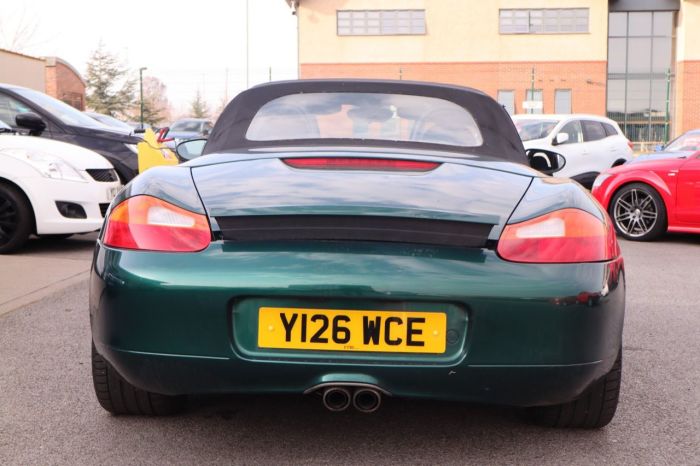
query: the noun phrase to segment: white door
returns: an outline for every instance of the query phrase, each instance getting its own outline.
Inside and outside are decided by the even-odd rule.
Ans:
[[[583,135],[581,124],[579,120],[571,120],[563,125],[560,130],[554,134],[554,139],[559,134],[563,133],[568,135],[568,141],[557,145],[551,148],[565,157],[566,163],[563,169],[556,173],[555,176],[562,177],[572,177],[586,172],[587,162],[587,150]]]
[[[615,138],[607,136],[606,132],[601,122],[592,120],[581,120],[585,144],[588,153],[586,157],[588,160],[586,172],[600,173],[608,168],[610,168],[615,160],[615,154],[619,149],[615,143]]]

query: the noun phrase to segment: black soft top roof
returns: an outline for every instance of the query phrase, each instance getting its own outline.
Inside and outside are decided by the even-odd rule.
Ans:
[[[495,100],[478,90],[459,86],[408,81],[384,80],[369,80],[327,79],[323,80],[307,80],[285,81],[263,84],[241,92],[229,103],[214,126],[203,152],[205,154],[229,152],[254,148],[262,148],[300,146],[357,146],[390,147],[439,150],[468,154],[483,155],[503,160],[527,164],[524,148],[513,123],[506,111]],[[245,136],[253,118],[261,107],[272,100],[286,95],[306,93],[329,93],[343,92],[405,94],[438,98],[450,101],[468,110],[476,121],[483,139],[483,145],[467,147],[407,141],[395,141],[360,139],[321,139],[254,141],[248,140]]]

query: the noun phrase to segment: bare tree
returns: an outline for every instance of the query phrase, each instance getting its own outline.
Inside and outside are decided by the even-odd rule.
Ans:
[[[20,9],[13,11],[9,9],[2,8],[2,14],[0,14],[0,48],[21,53],[26,51],[37,43],[37,32],[39,28],[39,22],[34,15],[27,12],[26,5]]]

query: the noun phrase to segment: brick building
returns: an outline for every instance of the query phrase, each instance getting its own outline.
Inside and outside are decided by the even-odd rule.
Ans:
[[[700,125],[700,27],[700,0],[397,0],[378,2],[374,0],[286,0],[298,17],[299,73],[301,78],[334,77],[357,77],[405,79],[453,83],[481,89],[500,101],[512,113],[591,113],[608,116],[619,122],[630,139],[637,141],[659,141]]]
[[[0,48],[0,83],[14,84],[44,92],[80,110],[85,110],[85,93],[86,83],[78,71],[68,63],[57,57],[38,58],[6,50]]]
[[[45,73],[46,93],[82,111],[85,109],[85,99],[86,83],[78,71],[65,61],[57,57],[45,57]]]

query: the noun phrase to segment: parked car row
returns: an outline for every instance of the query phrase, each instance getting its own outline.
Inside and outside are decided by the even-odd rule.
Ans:
[[[590,188],[597,175],[609,168],[623,164],[631,160],[633,156],[632,144],[623,134],[616,122],[604,117],[577,114],[567,115],[513,115],[516,127],[526,149],[536,148],[556,152],[562,155],[565,160],[564,165],[553,176],[571,178]]]
[[[138,174],[138,151],[137,144],[141,142],[141,138],[107,126],[61,101],[36,90],[0,83],[0,120],[17,131],[26,132],[32,135],[69,143],[92,150],[105,157],[113,166],[122,182],[126,183]]]
[[[650,240],[667,231],[700,232],[698,165],[700,142],[700,131],[691,132],[673,141],[660,152],[633,158],[631,146],[614,120],[592,115],[517,115],[512,118],[532,167],[555,177],[569,177],[592,189],[594,195],[603,205],[613,219],[618,234],[630,240]],[[149,128],[137,127],[109,116],[91,112],[81,112],[45,94],[25,88],[0,84],[0,131],[6,135],[17,132],[75,144],[102,154],[111,164],[117,180],[108,177],[95,181],[125,184],[140,172],[157,165],[172,165],[198,157],[205,150],[206,140],[213,128],[212,122],[206,119],[187,118],[174,122],[171,127],[161,129],[157,135]],[[5,246],[0,251],[16,250],[26,239],[27,226],[20,221],[11,228],[4,219]],[[35,216],[47,210],[31,205],[36,197],[23,191],[28,204],[17,203],[18,195],[12,198],[13,211],[26,211],[29,203]],[[25,137],[15,137],[11,152],[18,153],[18,145],[25,145],[25,152],[39,151],[40,143]],[[43,218],[33,218],[31,231],[40,235],[57,234]],[[18,176],[7,173],[14,164],[5,164],[0,183],[20,185],[14,179]],[[99,163],[92,168],[78,164],[77,169],[95,174]],[[55,152],[60,157],[71,150],[59,145]],[[5,187],[3,199],[9,199],[9,192],[22,187]],[[91,151],[82,151],[83,157],[95,164]],[[52,215],[64,214],[68,208],[61,204],[63,210],[50,209]],[[105,196],[97,196],[98,203],[104,209],[107,204]],[[85,219],[94,219],[94,209],[89,207]],[[71,163],[65,161],[48,163],[53,167]],[[42,157],[32,156],[27,163],[36,163]],[[49,179],[55,179],[70,170],[65,169]],[[194,139],[191,144],[184,144],[176,150],[178,144]],[[10,228],[15,232],[11,242],[8,232]],[[103,174],[109,169],[101,164]],[[83,221],[82,226],[95,222]],[[20,214],[15,220],[27,217]]]
[[[19,135],[11,128],[0,120],[0,254],[14,251],[20,248],[31,234],[66,237],[72,234],[91,232],[100,228],[110,203],[122,186],[112,165],[106,158],[94,152],[75,145],[40,137]]]
[[[530,157],[539,156],[540,160],[532,165],[545,173],[558,177],[569,177],[592,189],[592,193],[607,211],[618,234],[626,239],[643,241],[655,239],[667,231],[676,232],[700,233],[700,130],[689,131],[654,153],[633,157],[631,143],[625,138],[616,122],[607,118],[590,115],[517,115],[512,118]]]
[[[630,240],[653,240],[667,231],[673,232],[700,233],[700,130],[686,132],[655,153],[640,155],[627,164],[607,170],[597,177],[594,183],[592,193],[608,211],[618,233],[623,237]]]

